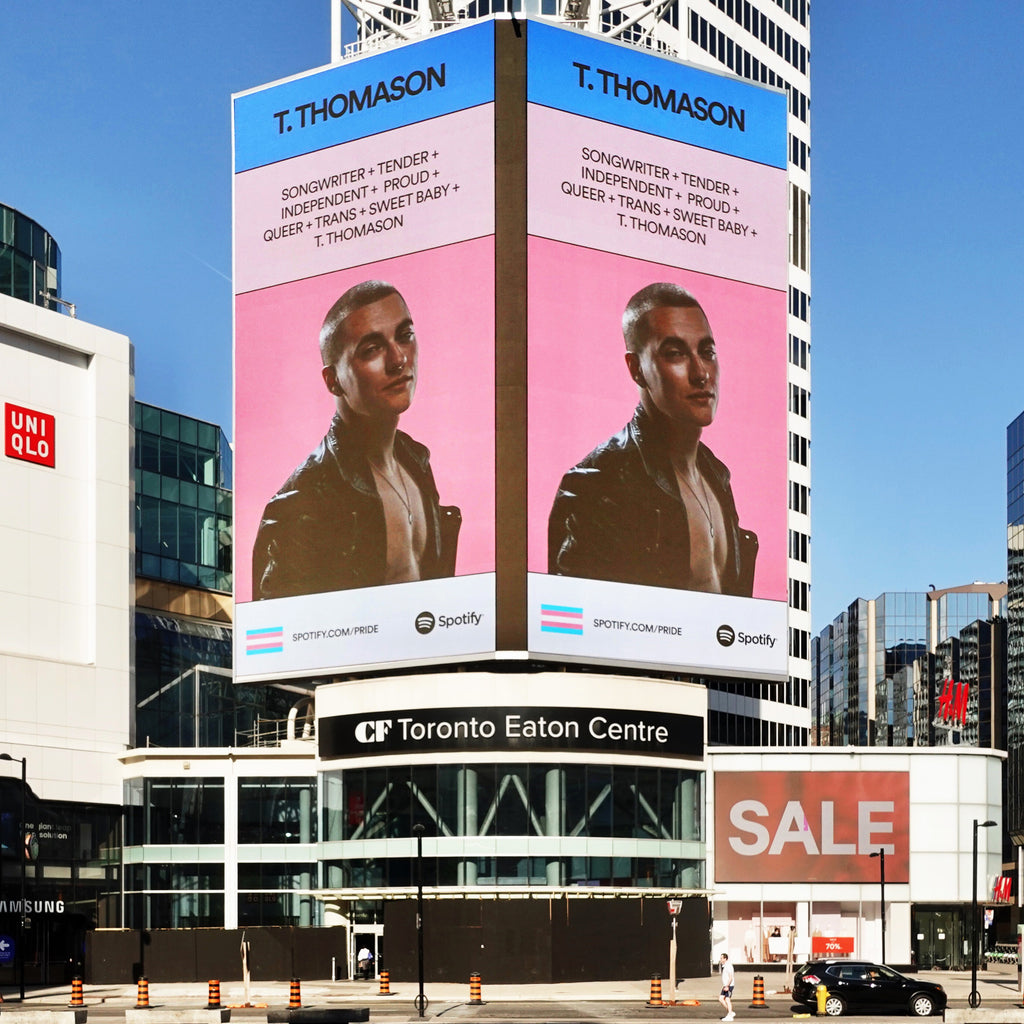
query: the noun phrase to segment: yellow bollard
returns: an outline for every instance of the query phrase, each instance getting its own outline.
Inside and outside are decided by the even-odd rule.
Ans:
[[[819,984],[816,988],[817,1015],[821,1016],[826,1015],[825,1005],[828,998],[828,992],[827,987],[823,984]]]

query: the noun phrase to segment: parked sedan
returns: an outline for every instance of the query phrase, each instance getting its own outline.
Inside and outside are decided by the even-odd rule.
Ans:
[[[824,983],[828,993],[825,1003],[825,1012],[831,1016],[839,1016],[851,1009],[876,1010],[901,1010],[916,1016],[924,1017],[945,1010],[947,997],[941,985],[907,977],[885,966],[863,961],[837,960],[810,961],[798,969],[794,977],[793,994],[797,1001],[812,1007],[817,1005],[817,986]]]

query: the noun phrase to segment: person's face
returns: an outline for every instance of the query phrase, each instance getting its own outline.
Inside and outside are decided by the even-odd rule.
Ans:
[[[329,390],[343,401],[344,405],[355,414],[373,419],[396,419],[410,407],[415,390],[417,370],[417,343],[410,314],[402,298],[394,293],[352,312],[337,329],[338,359],[323,369],[323,376]]]
[[[712,424],[718,404],[720,373],[714,338],[707,320],[699,307],[665,307],[654,308],[644,318],[642,343],[635,353],[626,353],[627,364],[634,381],[647,392],[650,402],[669,419],[681,425],[702,428]]]

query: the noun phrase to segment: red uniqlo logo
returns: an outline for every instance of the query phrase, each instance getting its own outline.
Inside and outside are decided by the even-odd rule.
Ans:
[[[50,467],[55,467],[55,417],[50,415],[9,403],[5,403],[4,411],[5,433],[5,454],[11,458],[23,460]]]

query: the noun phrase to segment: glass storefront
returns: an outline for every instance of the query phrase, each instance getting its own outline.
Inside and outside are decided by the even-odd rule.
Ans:
[[[323,838],[328,848],[324,885],[329,888],[409,886],[415,884],[413,859],[403,846],[419,824],[435,839],[434,853],[424,859],[424,883],[431,885],[609,885],[631,887],[674,886],[697,889],[703,885],[703,772],[674,769],[582,764],[513,763],[378,767],[323,773]],[[550,839],[533,857],[523,849],[522,836]]]
[[[81,971],[86,931],[98,927],[116,927],[120,925],[121,894],[121,811],[119,807],[40,800],[29,790],[24,794],[25,830],[21,835],[21,780],[2,778],[0,786],[0,933],[16,938],[24,892],[26,925],[20,936],[26,984],[64,983]],[[0,965],[0,987],[18,984],[14,961]]]

